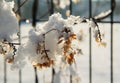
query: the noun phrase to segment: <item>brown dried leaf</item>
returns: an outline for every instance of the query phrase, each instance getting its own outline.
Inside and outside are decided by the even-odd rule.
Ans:
[[[50,60],[50,64],[52,65],[56,65],[55,64],[54,60]]]
[[[40,58],[42,59],[46,59],[49,58],[45,55],[44,55]]]
[[[66,45],[62,48],[64,48],[64,52],[68,52],[69,48],[71,48],[71,46],[70,45]]]
[[[57,44],[63,43],[62,42],[63,40],[59,40]]]
[[[16,16],[18,20],[18,23],[21,19],[21,18],[19,14],[16,14]]]
[[[49,62],[45,62],[41,65],[44,67],[50,67],[50,63]]]
[[[0,54],[2,54],[4,57],[6,55],[6,51],[1,51],[3,52],[0,52]]]
[[[71,38],[76,39],[76,34],[71,34],[70,37],[73,37]]]
[[[14,59],[12,58],[10,58],[8,59],[7,60],[8,63],[13,63],[14,61]]]
[[[106,47],[107,45],[107,43],[105,42],[101,42],[101,44],[100,42],[98,46],[101,47]]]
[[[74,54],[72,53],[69,54],[71,55],[67,55],[67,60],[68,64],[72,64],[74,61],[75,63]]]
[[[95,38],[96,42],[99,42],[97,43],[101,42],[100,38],[96,38],[96,40]]]

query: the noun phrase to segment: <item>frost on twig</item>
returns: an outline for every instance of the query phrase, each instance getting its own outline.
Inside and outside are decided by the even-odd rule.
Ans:
[[[93,35],[95,39],[95,40],[98,44],[98,46],[106,47],[106,41],[105,43],[102,39],[102,35],[100,31],[99,27],[95,19],[93,18],[89,18],[91,19],[87,19],[85,20],[89,23],[89,27],[93,29],[93,34],[95,35]]]
[[[17,34],[18,30],[18,18],[17,20],[16,16],[12,10],[14,6],[14,2],[7,2],[3,0],[0,0],[0,55],[1,55],[5,56],[5,60],[7,60],[7,62],[12,63],[14,58],[14,56],[16,52],[16,48],[14,44],[13,42],[12,44],[13,39],[13,35],[16,34]]]
[[[116,7],[116,0],[112,0],[111,2],[112,4],[111,5],[111,9],[108,10],[104,12],[102,12],[96,16],[93,17],[94,19],[99,21],[106,18],[111,15],[114,11]]]
[[[37,28],[35,29],[37,30],[31,29],[30,30],[28,35],[28,39],[30,39],[23,45],[21,45],[19,46],[17,51],[16,52],[15,43],[12,43],[13,39],[12,36],[13,34],[17,34],[18,30],[18,20],[12,10],[13,6],[13,2],[6,2],[3,0],[0,4],[0,13],[0,17],[5,20],[1,20],[0,18],[0,26],[1,24],[0,31],[0,54],[6,56],[6,60],[10,63],[14,63],[12,65],[12,69],[16,68],[20,68],[24,66],[26,62],[26,58],[34,67],[41,69],[45,67],[48,67],[55,66],[57,58],[61,57],[63,63],[70,65],[73,63],[75,63],[75,56],[81,54],[83,54],[82,50],[79,45],[83,40],[84,42],[84,34],[82,30],[80,30],[80,25],[85,19],[89,24],[93,31],[95,39],[98,43],[101,43],[102,42],[101,33],[98,25],[95,21],[94,19],[87,19],[83,17],[77,16],[72,16],[72,15],[66,19],[63,19],[61,15],[59,13],[51,15],[49,18],[49,20],[42,25]],[[77,32],[73,29],[77,27],[79,27],[78,28]]]
[[[41,26],[37,27],[39,29],[33,30],[35,29],[31,29],[29,32],[29,39],[27,43],[25,43],[24,47],[21,53],[18,54],[17,52],[16,57],[22,56],[24,59],[15,59],[16,62],[13,63],[15,64],[17,62],[22,63],[22,60],[25,61],[25,58],[26,58],[30,61],[33,66],[38,68],[39,69],[43,69],[41,68],[55,66],[57,58],[61,57],[63,63],[67,64],[71,64],[75,62],[75,56],[81,54],[83,54],[82,49],[78,46],[80,42],[82,42],[85,36],[83,36],[84,34],[81,30],[77,32],[74,31],[74,29],[76,26],[80,26],[81,22],[86,19],[79,16],[71,16],[66,19],[63,19],[59,13],[55,14],[52,14],[54,15],[50,16],[48,21]],[[101,42],[101,36],[99,30],[98,26],[97,24],[94,28],[93,26],[93,31],[96,30],[99,32],[97,33],[93,33],[96,34],[95,39],[98,38],[100,39],[99,42]],[[88,23],[95,23],[94,21],[88,20]],[[14,65],[12,66],[16,67]],[[19,53],[19,50],[18,51]]]

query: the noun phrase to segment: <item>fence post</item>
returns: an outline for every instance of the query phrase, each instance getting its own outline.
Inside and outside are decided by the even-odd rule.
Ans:
[[[51,4],[50,2],[51,5],[50,10],[50,14],[51,16],[54,12],[54,7],[53,0],[51,0]],[[54,83],[54,81],[55,71],[53,67],[52,68],[52,82],[50,83]]]
[[[70,4],[69,8],[70,12],[70,16],[72,13],[72,0],[70,0]]]
[[[91,40],[92,42],[91,37],[92,35],[91,30],[91,26],[89,29],[89,83],[92,83],[92,43]],[[92,0],[89,0],[89,18],[93,17],[92,16]]]
[[[39,2],[39,0],[34,0],[33,4],[32,13],[32,25],[35,30],[36,30],[36,23],[37,19],[36,21],[37,17],[37,14]],[[34,67],[35,75],[35,83],[38,83],[38,77],[37,72],[37,68]]]
[[[72,13],[72,0],[70,0],[69,11],[70,9],[70,16]],[[72,83],[72,74],[70,72],[70,83]],[[71,66],[71,65],[70,64],[70,66]]]
[[[20,27],[21,21],[19,21],[19,29],[18,36],[19,42],[21,45],[21,31]],[[19,83],[22,83],[22,72],[23,71],[19,70]],[[21,1],[19,0],[17,0],[18,6],[19,7],[20,7]],[[18,14],[21,15],[20,9],[18,7]]]
[[[7,83],[7,67],[5,59],[4,60],[4,83]]]
[[[36,25],[37,14],[39,2],[38,0],[34,0],[33,4],[32,13],[32,25],[35,29]]]
[[[110,76],[111,74],[110,79],[111,83],[113,83],[114,79],[113,81],[113,15],[114,5],[116,5],[112,3],[114,3],[114,0],[111,0],[111,9],[112,11],[110,19],[111,17],[111,29],[110,34],[111,34],[110,38],[111,36],[110,40],[111,38],[110,44],[111,48],[110,49],[111,54],[110,55],[110,65],[111,63],[110,70]]]

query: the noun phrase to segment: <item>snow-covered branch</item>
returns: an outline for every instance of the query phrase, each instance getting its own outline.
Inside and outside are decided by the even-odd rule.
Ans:
[[[82,54],[82,50],[79,45],[85,37],[83,32],[80,28],[82,21],[86,20],[88,22],[84,24],[88,25],[89,24],[88,28],[92,28],[94,35],[95,40],[99,43],[97,44],[102,44],[103,41],[102,40],[101,33],[97,23],[93,20],[95,19],[88,19],[78,16],[74,16],[72,15],[66,19],[63,19],[61,15],[62,14],[57,13],[50,16],[48,21],[36,28],[36,30],[34,29],[30,29],[28,36],[28,41],[25,43],[19,46],[17,50],[14,45],[18,43],[13,43],[11,42],[15,39],[12,37],[15,33],[17,36],[18,30],[18,20],[15,14],[12,9],[13,9],[14,2],[6,2],[3,0],[1,1],[0,2],[0,45],[0,55],[4,55],[9,63],[12,63],[12,69],[18,68],[22,68],[28,60],[34,67],[36,67],[40,69],[46,67],[48,67],[55,66],[57,58],[61,58],[63,63],[67,64],[71,64],[75,62],[75,56]],[[78,31],[75,31],[74,28],[78,28]]]

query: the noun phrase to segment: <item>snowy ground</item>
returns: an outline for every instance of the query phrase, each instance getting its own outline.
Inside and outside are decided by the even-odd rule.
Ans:
[[[93,40],[95,39],[92,39],[92,77],[93,83],[110,83],[110,37],[111,39],[110,30],[110,24],[106,24],[102,23],[104,24],[99,24],[102,32],[105,33],[105,37],[104,39],[107,43],[107,47],[105,48],[101,47],[101,48],[97,46],[97,45]],[[81,26],[76,29],[75,28],[76,32],[79,28],[81,28],[85,30],[86,38],[84,42],[80,45],[83,50],[84,55],[79,56],[76,61],[77,63],[77,68],[80,79],[80,83],[89,83],[89,35],[89,31],[86,25],[82,24]],[[114,83],[119,83],[120,81],[120,58],[119,54],[120,44],[120,36],[119,38],[120,32],[120,24],[114,24],[113,33],[114,31],[113,38],[113,46],[114,50],[113,48],[114,66]],[[22,83],[34,83],[34,72],[33,68],[29,63],[24,69],[23,67],[22,74]],[[49,68],[50,69],[46,69],[39,71],[38,70],[39,82],[40,83],[50,83],[51,79],[51,69]],[[10,68],[9,64],[7,64],[7,83],[18,83],[19,76],[18,71],[11,71]],[[23,24],[21,27],[21,34],[23,38],[22,43],[26,42],[27,40],[27,38],[28,32],[31,26],[29,25]],[[4,83],[4,79],[3,66],[4,68],[3,62],[3,58],[4,57],[0,56],[0,65],[1,63],[0,70],[0,83]],[[59,79],[54,83],[69,83],[69,81],[63,78],[65,77],[61,76],[61,80]],[[69,79],[68,77],[67,79]],[[58,73],[59,75],[59,72]]]

